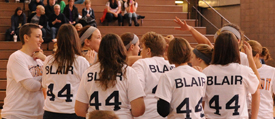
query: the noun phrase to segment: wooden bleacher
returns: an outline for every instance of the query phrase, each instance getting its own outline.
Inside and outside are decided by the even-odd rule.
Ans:
[[[154,31],[161,34],[165,36],[171,34],[177,37],[183,37],[186,39],[194,46],[196,45],[194,38],[187,32],[184,33],[180,31],[174,30],[174,28],[176,25],[172,20],[177,16],[182,19],[186,19],[188,24],[195,26],[196,20],[192,19],[187,19],[187,13],[182,12],[182,6],[176,6],[174,0],[138,0],[139,7],[138,8],[138,14],[145,16],[142,26],[136,27],[135,26],[129,27],[126,23],[124,27],[117,26],[117,22],[110,24],[110,26],[104,26],[98,21],[103,14],[103,10],[107,1],[108,0],[92,0],[92,7],[95,11],[95,15],[99,30],[101,31],[102,35],[109,33],[116,33],[120,35],[125,32],[132,32],[136,34],[140,37],[145,33],[149,31]],[[21,42],[8,42],[4,41],[5,37],[5,31],[9,28],[11,24],[10,19],[14,12],[17,7],[22,7],[24,3],[15,3],[14,1],[10,1],[10,3],[5,3],[4,0],[0,0],[0,60],[0,107],[2,107],[5,95],[6,83],[6,69],[7,61],[10,55],[15,51],[21,48]],[[48,44],[44,44],[41,46],[44,51],[45,55],[51,55],[53,47],[53,43]],[[194,27],[203,34],[207,36],[211,40],[213,40],[213,35],[206,35],[206,27]],[[76,6],[81,16],[81,11],[85,4],[77,4]],[[28,4],[26,4],[26,8],[24,12],[27,16]],[[43,0],[45,5],[47,0]],[[67,3],[68,1],[64,1]]]

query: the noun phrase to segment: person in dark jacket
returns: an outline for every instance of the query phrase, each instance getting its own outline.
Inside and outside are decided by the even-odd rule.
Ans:
[[[49,5],[48,3],[46,7],[45,5],[45,8],[46,16],[49,18],[52,14],[56,13],[54,11],[55,0],[49,0]]]
[[[63,13],[66,17],[70,24],[75,25],[78,21],[78,10],[74,5],[74,0],[68,0],[69,2],[67,6],[66,4],[66,8],[65,6]]]
[[[89,0],[85,0],[84,5],[85,3],[85,8],[82,9],[82,18],[85,22],[80,24],[84,25],[82,26],[90,25],[96,27],[97,27],[95,20],[94,10],[91,8],[91,1]]]
[[[11,28],[7,30],[5,35],[6,39],[6,41],[10,41],[12,40],[12,36],[15,34],[18,36],[19,36],[19,31],[20,27],[24,25],[26,22],[26,16],[23,12],[21,7],[17,7],[17,9],[16,9],[14,14],[11,18]],[[18,38],[18,42],[20,39]]]
[[[60,13],[60,7],[57,3],[54,7],[54,12],[56,12],[49,17],[49,26],[51,27],[51,31],[52,39],[56,39],[55,38],[57,34],[57,30],[58,31],[60,26],[65,23],[68,23],[66,18],[64,14],[62,13]]]
[[[44,6],[43,2],[40,0],[32,0],[29,5],[29,9],[32,13],[36,11],[37,6],[40,5]]]
[[[48,42],[49,41],[45,41],[46,32],[47,24],[47,20],[48,20],[46,15],[45,14],[45,9],[42,5],[38,5],[36,9],[36,12],[33,13],[28,17],[27,22],[29,23],[33,23],[38,24],[42,31],[42,36],[44,40],[44,42]]]

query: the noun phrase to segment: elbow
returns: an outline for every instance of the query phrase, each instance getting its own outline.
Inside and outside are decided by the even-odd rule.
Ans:
[[[77,100],[76,99],[74,110],[75,108],[75,114],[78,116],[82,117],[86,117],[86,114],[88,109],[88,105],[84,103],[80,102]]]
[[[80,117],[86,117],[86,112],[78,109],[76,107],[75,110],[75,114]]]
[[[145,110],[145,105],[144,104],[142,105],[137,109],[137,108],[133,110],[132,111],[133,118],[134,117],[138,117],[144,114]]]

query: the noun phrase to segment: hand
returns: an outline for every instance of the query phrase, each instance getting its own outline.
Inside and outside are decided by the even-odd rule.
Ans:
[[[96,54],[94,50],[90,50],[86,53],[85,57],[87,61],[91,64],[94,63],[95,58],[95,54]]]
[[[44,27],[40,25],[39,26],[41,30],[42,28]]]
[[[14,33],[14,31],[10,31],[12,32],[9,34],[13,35]]]
[[[166,35],[168,36],[164,37],[167,44],[169,44],[171,40],[175,39],[174,38],[174,36],[172,35]]]
[[[77,22],[73,21],[72,24],[75,24]]]
[[[187,24],[185,20],[181,21],[177,16],[176,19],[173,20],[181,27],[175,27],[176,30],[189,31],[193,28]]]
[[[70,21],[69,22],[70,24],[74,24]]]
[[[118,13],[114,13],[114,16],[117,17],[118,17]]]
[[[197,66],[193,66],[193,68],[201,72],[203,71],[201,67]]]
[[[34,53],[32,57],[33,57],[34,60],[38,59],[42,59],[40,60],[44,61],[46,57],[44,54],[42,49],[40,49],[40,51]]]
[[[249,43],[245,41],[244,40],[244,44],[243,47],[244,51],[247,56],[248,57],[249,57],[253,58],[252,49]]]

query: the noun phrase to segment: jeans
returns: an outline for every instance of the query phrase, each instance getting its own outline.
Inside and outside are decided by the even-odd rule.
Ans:
[[[123,19],[122,15],[120,14],[118,14],[118,17],[116,17],[111,13],[107,13],[106,16],[106,18],[108,22],[112,22],[114,20],[118,19],[118,22],[121,23]]]
[[[52,37],[50,38],[55,39],[56,38],[57,32],[59,28],[53,27],[51,27],[51,35]]]
[[[133,18],[137,18],[137,14],[135,13],[127,13],[124,15],[128,17],[127,18],[131,19],[131,18],[135,17]]]

